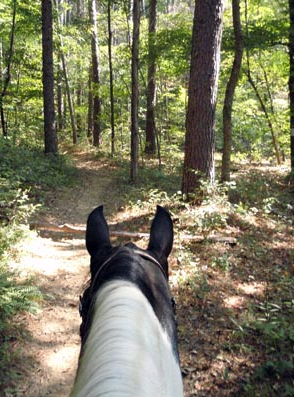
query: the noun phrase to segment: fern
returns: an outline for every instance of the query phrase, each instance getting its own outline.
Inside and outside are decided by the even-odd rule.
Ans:
[[[42,299],[42,295],[38,288],[28,283],[23,284],[17,283],[17,275],[9,270],[3,264],[0,268],[0,319],[6,319],[20,312],[27,311],[34,311],[38,308],[37,303]]]

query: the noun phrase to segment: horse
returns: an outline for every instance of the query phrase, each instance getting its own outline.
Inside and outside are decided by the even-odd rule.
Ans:
[[[80,327],[81,345],[77,374],[70,397],[183,397],[183,389],[177,342],[177,334],[173,303],[168,283],[168,264],[167,259],[173,246],[173,225],[170,215],[163,207],[157,206],[157,210],[151,225],[148,248],[144,250],[131,243],[122,246],[112,247],[108,226],[103,213],[103,205],[93,210],[88,217],[86,232],[86,246],[90,256],[90,282],[81,299],[81,312],[82,322]]]

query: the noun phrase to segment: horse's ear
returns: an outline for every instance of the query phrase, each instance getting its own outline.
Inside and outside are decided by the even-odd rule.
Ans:
[[[151,226],[150,234],[150,238],[149,242],[148,249],[157,255],[161,263],[165,263],[171,251],[173,243],[173,225],[172,220],[168,212],[161,206],[157,206],[157,211],[154,219]]]
[[[86,232],[86,246],[88,251],[91,256],[98,251],[104,248],[111,248],[111,244],[110,240],[109,231],[107,223],[103,214],[103,206],[99,206],[91,212],[89,216],[88,216]]]

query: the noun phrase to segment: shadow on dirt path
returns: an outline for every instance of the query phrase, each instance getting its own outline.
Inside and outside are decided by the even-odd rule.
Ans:
[[[22,347],[21,383],[17,385],[13,396],[22,397],[39,397],[52,396],[65,397],[69,395],[73,383],[77,365],[80,344],[79,331],[80,320],[78,310],[79,297],[87,281],[89,268],[89,258],[85,248],[84,235],[72,236],[43,232],[27,242],[24,248],[24,253],[19,262],[15,265],[24,275],[31,274],[36,278],[36,283],[46,297],[37,314],[28,314],[25,319],[29,332],[29,336]],[[117,182],[111,178],[111,173],[106,166],[97,161],[89,154],[80,153],[75,156],[75,160],[78,171],[78,178],[75,186],[53,194],[48,198],[48,210],[40,214],[41,222],[70,223],[77,225],[84,225],[90,211],[98,205],[106,204],[106,212],[109,220],[111,214],[115,215],[120,203],[115,189]]]

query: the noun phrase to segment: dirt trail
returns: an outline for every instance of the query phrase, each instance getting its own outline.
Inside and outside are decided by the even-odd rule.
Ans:
[[[19,385],[13,396],[22,397],[68,396],[74,379],[79,351],[79,328],[80,320],[78,312],[78,299],[87,280],[89,267],[89,258],[85,248],[84,236],[67,236],[63,234],[41,233],[26,244],[25,253],[16,265],[22,273],[33,273],[36,277],[37,283],[47,298],[36,315],[30,314],[26,316],[30,336],[23,347],[22,366],[19,370],[26,380]],[[73,188],[66,189],[61,193],[49,198],[50,209],[41,215],[42,221],[49,221],[61,224],[66,222],[78,225],[84,224],[90,210],[100,204],[107,203],[106,210],[107,217],[111,220],[111,215],[119,204],[114,192],[115,181],[110,180],[109,170],[95,160],[88,154],[76,154],[76,164],[79,170],[79,184]]]

